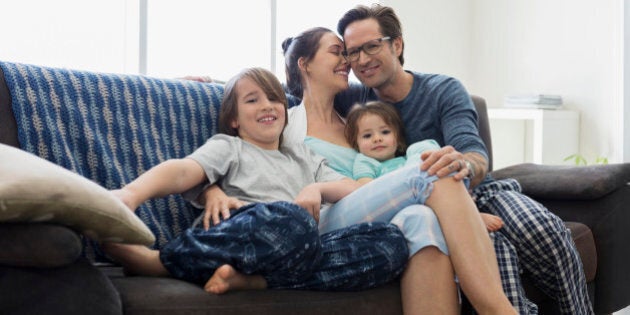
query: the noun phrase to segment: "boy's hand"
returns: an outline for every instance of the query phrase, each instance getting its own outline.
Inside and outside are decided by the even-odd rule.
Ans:
[[[294,201],[298,205],[304,208],[312,215],[316,222],[319,222],[319,215],[322,199],[321,191],[316,184],[311,184],[302,189]]]
[[[211,196],[207,194],[206,197],[205,208],[203,220],[203,226],[204,230],[208,230],[211,227],[210,220],[212,220],[212,226],[220,223],[222,217],[227,220],[230,216],[230,210],[239,208],[246,205],[247,203],[236,198],[227,196],[223,193],[220,194],[214,194]]]

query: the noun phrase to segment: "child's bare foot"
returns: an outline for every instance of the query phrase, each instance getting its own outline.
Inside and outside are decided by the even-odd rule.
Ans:
[[[493,232],[498,230],[503,226],[503,222],[501,218],[495,215],[490,214],[486,213],[480,213],[482,220],[484,223],[486,227],[489,232]]]
[[[237,271],[231,266],[226,264],[219,267],[208,281],[204,287],[205,291],[216,294],[222,294],[232,290],[253,289],[265,289],[267,286],[266,280],[262,276],[256,275],[246,275]]]

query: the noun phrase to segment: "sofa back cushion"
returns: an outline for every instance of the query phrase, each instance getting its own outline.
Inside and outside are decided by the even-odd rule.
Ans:
[[[109,189],[119,188],[153,166],[167,159],[185,157],[216,132],[220,102],[223,94],[222,85],[172,79],[158,79],[145,76],[99,73],[4,62],[0,63],[11,98],[12,109],[17,123],[17,133],[20,147],[25,150],[81,175]],[[159,248],[190,225],[199,213],[178,196],[170,196],[144,203],[136,213],[151,230],[157,239],[154,248]],[[88,244],[87,256],[96,260],[100,259],[99,250],[92,244]]]

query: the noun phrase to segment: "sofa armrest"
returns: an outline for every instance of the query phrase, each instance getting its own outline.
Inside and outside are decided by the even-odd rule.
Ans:
[[[597,267],[594,288],[595,313],[608,314],[630,305],[630,292],[626,289],[630,281],[630,273],[622,272],[630,263],[630,247],[626,244],[630,236],[630,184],[630,163],[619,164],[588,166],[554,166],[527,164],[516,165],[492,172],[492,176],[498,179],[515,178],[520,182],[524,193],[542,204],[565,221],[579,222],[588,226],[592,231],[597,253]]]
[[[54,268],[69,265],[78,259],[82,252],[82,242],[80,236],[73,230],[62,225],[42,223],[0,223],[0,256],[0,265],[19,267]]]
[[[630,180],[630,163],[587,166],[555,166],[524,163],[494,171],[490,174],[496,179],[513,178],[519,181],[525,194],[535,199],[555,199],[588,200],[600,198],[627,184]]]

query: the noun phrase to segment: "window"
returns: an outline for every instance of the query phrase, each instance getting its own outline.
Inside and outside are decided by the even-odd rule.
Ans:
[[[3,13],[0,19],[0,29],[2,29],[2,44],[0,48],[0,60],[7,61],[61,67],[68,67],[95,71],[118,72],[127,72],[126,65],[127,53],[125,44],[127,37],[126,0],[87,1],[79,0],[60,0],[56,1],[38,0],[23,0],[19,1],[3,1],[1,8]]]
[[[312,2],[285,0],[242,0],[220,1],[194,0],[97,0],[93,1],[75,0],[22,0],[5,2],[1,8],[5,13],[0,21],[0,28],[4,29],[0,56],[0,60],[104,72],[139,73],[160,77],[180,77],[186,75],[207,75],[220,80],[226,80],[245,67],[258,66],[271,69],[284,81],[284,60],[281,49],[282,40],[313,26],[323,26],[335,31],[337,21],[345,11],[359,3],[369,4],[375,1],[323,0]]]
[[[147,25],[147,74],[162,77],[177,77],[187,75],[207,75],[225,81],[245,67],[258,66],[269,68],[271,52],[271,9],[268,1],[251,0],[212,1],[202,0],[149,0],[148,4]]]

